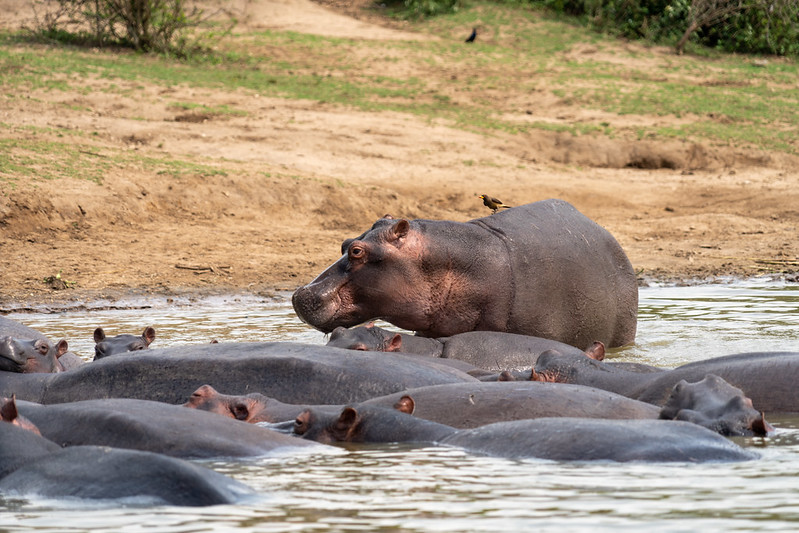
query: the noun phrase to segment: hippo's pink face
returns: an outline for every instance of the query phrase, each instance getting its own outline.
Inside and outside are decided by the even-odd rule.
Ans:
[[[370,230],[356,239],[347,239],[342,245],[343,256],[310,283],[296,290],[292,299],[294,308],[301,320],[327,334],[339,326],[350,327],[375,318],[385,318],[400,327],[413,330],[425,329],[425,315],[429,314],[428,281],[423,270],[422,245],[418,234],[411,230],[408,220],[381,219]]]
[[[54,373],[63,371],[63,367],[57,359],[68,351],[68,342],[62,339],[54,346],[44,339],[22,340],[7,336],[0,339],[0,370],[24,373]]]

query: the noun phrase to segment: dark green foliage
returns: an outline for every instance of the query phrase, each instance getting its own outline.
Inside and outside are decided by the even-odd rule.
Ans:
[[[394,16],[407,19],[418,19],[440,15],[450,14],[456,12],[461,6],[461,0],[388,0],[382,4],[389,7]]]
[[[725,24],[709,28],[701,34],[701,43],[728,51],[736,51],[795,56],[799,55],[799,3],[794,0],[775,0],[769,1],[761,0],[754,2],[750,9],[732,16]]]
[[[556,12],[581,18],[597,30],[632,39],[646,39],[654,42],[675,44],[690,26],[692,12],[696,12],[703,0],[528,0],[531,4],[541,6]],[[692,40],[700,45],[718,48],[731,52],[762,53],[785,55],[799,55],[799,2],[795,0],[743,0],[740,9],[708,24],[701,24],[692,35]]]

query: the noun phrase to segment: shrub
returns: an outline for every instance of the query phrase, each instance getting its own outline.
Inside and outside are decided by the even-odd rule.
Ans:
[[[196,32],[197,28],[206,25],[213,15],[217,19],[220,12],[225,15],[227,30],[231,28],[235,21],[228,11],[222,9],[210,15],[197,7],[188,8],[183,0],[34,0],[35,23],[32,32],[37,35],[63,42],[98,45],[116,45],[127,46],[145,52],[159,52],[185,56],[209,35]]]

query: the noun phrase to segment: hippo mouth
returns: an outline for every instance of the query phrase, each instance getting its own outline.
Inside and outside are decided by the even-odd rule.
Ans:
[[[341,288],[331,291],[326,294],[319,294],[308,286],[297,288],[292,297],[292,304],[297,315],[301,321],[326,334],[331,333],[337,326],[351,327],[359,324],[367,319],[359,317],[358,309],[353,303],[342,297]]]

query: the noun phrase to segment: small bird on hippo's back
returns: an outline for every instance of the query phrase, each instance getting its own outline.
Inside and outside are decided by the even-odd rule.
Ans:
[[[513,206],[505,205],[503,202],[496,198],[484,194],[479,196],[483,201],[484,205],[492,210],[492,214],[496,213],[500,208],[509,208]]]

